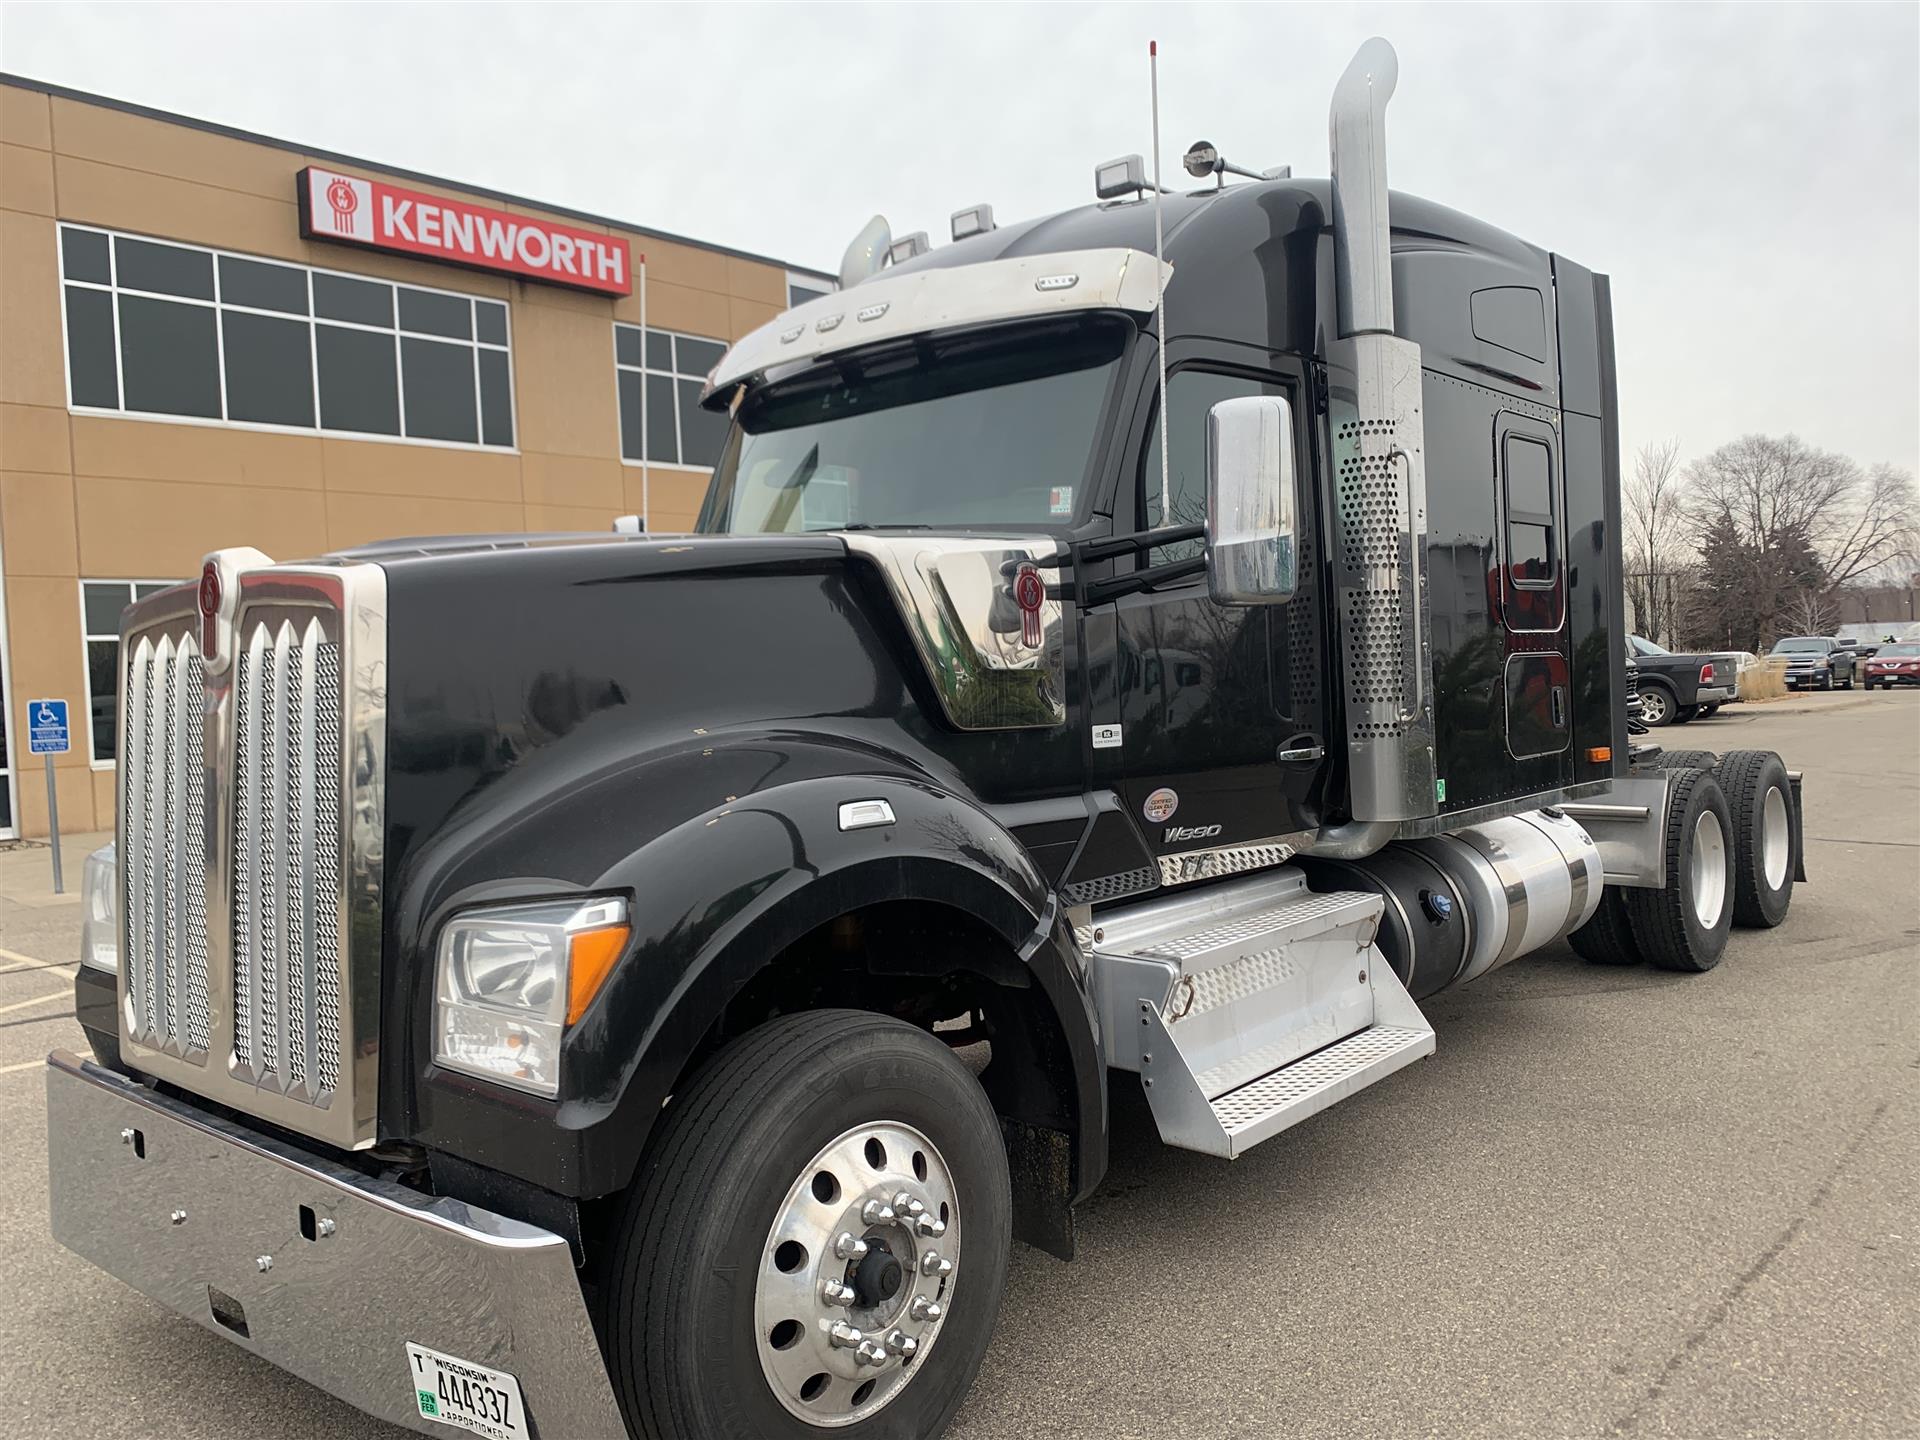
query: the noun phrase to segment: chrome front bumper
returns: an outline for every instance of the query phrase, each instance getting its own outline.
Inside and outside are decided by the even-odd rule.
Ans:
[[[517,1377],[534,1434],[550,1440],[626,1437],[565,1240],[552,1233],[445,1197],[433,1198],[359,1173],[180,1103],[63,1050],[55,1050],[47,1068],[51,1226],[61,1244],[163,1304],[373,1416],[438,1437],[462,1433],[419,1416],[408,1364],[408,1341]]]

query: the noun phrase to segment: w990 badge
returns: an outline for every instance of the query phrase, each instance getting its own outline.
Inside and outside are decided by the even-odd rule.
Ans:
[[[453,1357],[409,1342],[406,1346],[417,1409],[421,1417],[495,1440],[531,1440],[518,1381],[514,1376]]]

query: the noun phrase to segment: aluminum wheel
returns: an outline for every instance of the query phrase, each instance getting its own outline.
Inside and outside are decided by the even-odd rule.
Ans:
[[[866,1419],[898,1396],[912,1380],[939,1336],[960,1262],[961,1226],[954,1179],[939,1151],[918,1129],[887,1121],[851,1128],[819,1151],[790,1188],[770,1228],[756,1283],[755,1319],[762,1370],[776,1397],[792,1414],[815,1426],[840,1427]]]
[[[1782,792],[1776,787],[1768,789],[1763,804],[1761,835],[1763,871],[1768,888],[1777,890],[1786,880],[1790,855],[1790,831],[1786,801]]]
[[[1641,691],[1642,722],[1648,726],[1659,727],[1666,725],[1673,716],[1673,704],[1664,691],[1657,686],[1650,686]]]
[[[1700,926],[1711,931],[1718,923],[1726,902],[1728,869],[1724,830],[1717,815],[1704,809],[1696,820],[1689,872],[1690,899]]]

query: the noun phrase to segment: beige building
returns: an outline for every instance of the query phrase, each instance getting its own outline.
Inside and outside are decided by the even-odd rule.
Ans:
[[[208,550],[248,544],[284,560],[398,535],[607,529],[617,514],[644,514],[652,531],[691,524],[724,429],[693,402],[722,345],[833,284],[826,275],[629,225],[0,75],[0,724],[0,835],[47,833],[44,763],[27,755],[27,700],[68,699],[72,749],[56,763],[61,826],[70,832],[112,826],[117,612],[144,587],[195,576]],[[378,214],[386,230],[369,243],[337,243]]]

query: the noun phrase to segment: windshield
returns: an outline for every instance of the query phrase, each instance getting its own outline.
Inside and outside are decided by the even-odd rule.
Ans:
[[[1823,638],[1791,638],[1778,641],[1771,652],[1777,654],[1792,653],[1823,653],[1831,647],[1831,642]]]
[[[1667,655],[1673,653],[1656,643],[1639,636],[1630,636],[1630,640],[1636,654],[1643,655]]]
[[[1883,645],[1878,652],[1879,658],[1896,657],[1905,658],[1920,657],[1920,643],[1898,643],[1900,644]]]
[[[828,360],[758,389],[741,404],[719,461],[698,526],[702,532],[785,533],[827,529],[913,527],[1051,528],[1069,526],[1084,512],[1089,469],[1130,325],[1116,316],[1076,316],[1029,325],[924,337]]]

